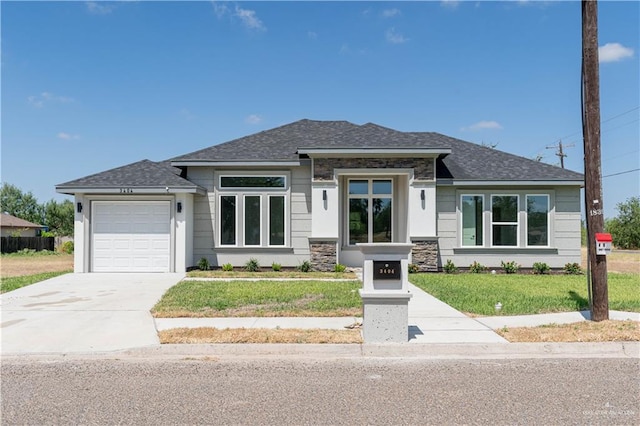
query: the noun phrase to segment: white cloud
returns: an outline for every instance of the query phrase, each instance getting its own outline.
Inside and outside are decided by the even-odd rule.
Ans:
[[[466,127],[461,128],[462,131],[476,131],[488,129],[492,129],[494,130],[503,128],[498,122],[494,121],[480,121],[478,122]]]
[[[350,53],[350,48],[348,44],[347,43],[343,43],[339,51],[340,54],[346,54]]]
[[[59,132],[57,135],[58,138],[64,140],[76,140],[80,139],[80,136],[76,134],[72,134],[64,132]]]
[[[404,37],[402,34],[396,32],[394,27],[388,29],[385,34],[386,39],[389,43],[396,44],[401,44],[406,42],[410,40],[409,39]]]
[[[28,103],[37,108],[41,108],[45,106],[45,104],[53,102],[62,103],[67,103],[74,102],[73,98],[62,96],[57,96],[52,93],[48,92],[43,92],[38,95],[33,96],[29,96],[27,99]]]
[[[255,114],[251,114],[244,119],[245,123],[252,125],[256,125],[262,123],[264,120],[262,116]]]
[[[318,34],[317,33],[312,31],[308,31],[307,34],[308,38],[313,39],[311,40],[316,40],[318,38]]]
[[[266,28],[262,22],[257,16],[254,10],[244,9],[236,6],[235,11],[235,16],[239,18],[247,28],[252,29],[250,30],[265,31]]]
[[[401,11],[399,9],[395,8],[391,9],[389,9],[383,10],[382,15],[385,18],[390,18],[401,15]]]
[[[96,1],[86,1],[85,4],[88,12],[95,15],[103,15],[110,14],[114,10],[115,6],[113,3],[100,2]]]
[[[218,18],[221,18],[230,13],[230,11],[226,3],[222,3],[214,1],[212,1],[213,9],[214,7],[214,12]]]
[[[443,0],[440,2],[441,6],[453,9],[457,8],[460,2],[458,1],[460,0]]]
[[[600,63],[612,62],[616,62],[628,58],[633,57],[634,51],[633,49],[624,46],[618,43],[608,43],[598,48],[599,58]]]

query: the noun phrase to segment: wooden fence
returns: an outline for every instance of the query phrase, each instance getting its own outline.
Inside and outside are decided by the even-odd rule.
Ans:
[[[53,251],[55,246],[55,237],[1,237],[1,253],[13,253],[25,249],[32,249],[38,251],[46,250]]]

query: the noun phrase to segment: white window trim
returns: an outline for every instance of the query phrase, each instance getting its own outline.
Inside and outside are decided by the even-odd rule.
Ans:
[[[239,217],[238,195],[231,193],[220,193],[218,197],[218,206],[217,210],[218,224],[218,245],[221,247],[238,247],[239,237],[238,227],[239,221]],[[235,197],[235,244],[222,244],[222,197]]]
[[[535,248],[547,248],[551,247],[551,238],[552,234],[551,225],[551,198],[550,194],[546,193],[528,193],[524,195],[525,203],[524,209],[525,221],[524,234],[525,242],[525,246]],[[528,205],[527,200],[529,196],[533,197],[535,196],[539,197],[543,196],[547,198],[547,213],[546,217],[547,233],[547,245],[528,245],[528,213],[527,209]]]
[[[286,194],[267,194],[267,213],[270,219],[271,213],[270,209],[271,205],[270,201],[272,197],[279,197],[283,198],[284,210],[284,240],[283,244],[279,245],[273,245],[270,238],[271,232],[271,222],[272,221],[268,220],[267,233],[267,246],[276,248],[287,247],[288,238],[289,232],[288,228],[289,228],[287,219],[288,215],[288,206]]]
[[[487,247],[486,234],[487,234],[485,216],[486,207],[485,200],[485,193],[462,193],[459,198],[460,202],[459,206],[460,218],[459,222],[460,224],[459,228],[460,236],[459,238],[460,242],[460,247],[469,248],[482,248]],[[483,245],[464,245],[464,239],[463,234],[464,230],[463,213],[463,203],[462,199],[466,196],[470,196],[475,197],[479,196],[482,200],[482,226],[483,228],[482,233]]]
[[[514,248],[521,247],[520,242],[520,233],[521,229],[520,224],[521,222],[520,217],[521,213],[520,202],[520,195],[511,193],[491,193],[490,196],[490,224],[489,235],[490,239],[489,241],[491,247],[504,248]],[[493,216],[493,200],[494,196],[496,197],[515,196],[517,205],[516,222],[495,222]],[[494,245],[493,240],[493,229],[494,225],[499,225],[516,226],[516,245]],[[525,212],[526,215],[526,209]]]
[[[368,230],[367,241],[373,244],[373,210],[371,207],[371,200],[374,198],[390,198],[392,207],[391,210],[391,241],[393,241],[396,232],[395,225],[395,211],[396,207],[394,201],[394,194],[395,178],[392,176],[377,176],[373,177],[367,176],[353,176],[347,178],[345,193],[346,193],[347,203],[345,210],[345,217],[344,222],[347,247],[355,247],[355,244],[350,244],[349,214],[349,199],[365,199],[369,201],[368,216]],[[373,182],[378,180],[391,181],[391,194],[373,194]],[[367,194],[349,194],[349,186],[351,181],[368,181],[368,190]]]

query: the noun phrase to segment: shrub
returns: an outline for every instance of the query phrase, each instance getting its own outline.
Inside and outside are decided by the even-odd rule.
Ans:
[[[452,260],[448,259],[446,263],[443,268],[444,272],[448,274],[455,273],[459,270],[458,269],[452,261]]]
[[[533,273],[542,275],[543,274],[547,274],[551,271],[549,265],[543,262],[535,262],[533,265]]]
[[[277,272],[281,271],[282,267],[282,265],[278,263],[273,262],[272,265],[272,270],[276,272]]]
[[[228,272],[233,271],[233,265],[231,263],[227,263],[222,265],[222,270]]]
[[[256,272],[258,271],[260,267],[259,262],[256,258],[251,258],[245,263],[245,267],[246,271],[251,272]]]
[[[334,271],[338,273],[342,273],[346,271],[346,266],[338,263],[338,264],[335,265],[334,270]]]
[[[408,272],[411,273],[418,273],[419,271],[419,266],[415,264],[412,263],[408,265]]]
[[[61,252],[68,254],[72,254],[74,251],[74,242],[72,241],[67,241],[63,243],[60,249]]]
[[[520,267],[521,266],[514,261],[507,262],[501,261],[501,264],[503,269],[506,274],[513,274],[517,273]]]
[[[210,269],[210,266],[209,261],[205,258],[203,257],[198,261],[197,266],[199,270],[205,271]]]
[[[565,274],[572,275],[577,275],[582,274],[582,269],[579,263],[568,263],[564,266],[563,270]]]
[[[48,231],[43,231],[40,233],[40,237],[44,237],[42,238],[49,237],[54,237],[56,236],[54,232]]]
[[[485,266],[476,261],[474,261],[469,267],[469,271],[472,273],[480,273],[486,271],[488,268]]]
[[[312,270],[312,266],[310,262],[308,260],[304,260],[298,267],[298,270],[305,273],[308,272],[310,272]]]

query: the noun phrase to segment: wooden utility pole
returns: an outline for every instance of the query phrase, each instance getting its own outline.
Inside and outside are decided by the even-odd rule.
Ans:
[[[582,0],[582,102],[585,180],[585,197],[588,255],[590,286],[592,298],[591,309],[591,320],[600,321],[609,319],[607,272],[606,255],[596,255],[595,234],[603,232],[604,228],[602,193],[600,130],[599,71],[597,20],[597,1]]]
[[[557,152],[554,154],[560,158],[561,169],[562,167],[564,170],[564,158],[568,155],[564,153],[563,148],[563,145],[561,140],[559,140],[557,148]],[[556,149],[556,148],[557,147],[554,145],[550,146],[545,147],[548,149]],[[564,147],[572,147],[576,145],[574,144],[568,144],[570,145],[565,145]]]

